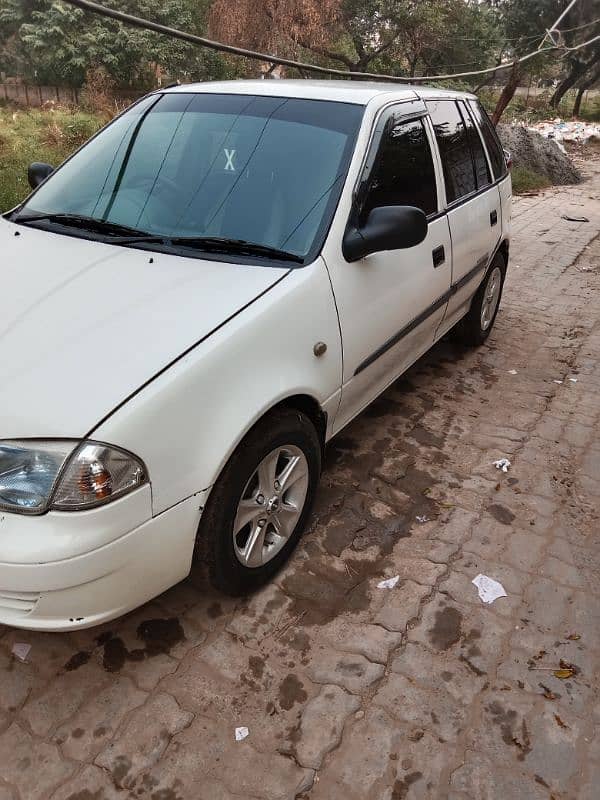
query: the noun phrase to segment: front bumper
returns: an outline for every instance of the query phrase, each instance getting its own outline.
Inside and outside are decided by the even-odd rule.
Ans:
[[[204,500],[204,493],[192,496],[154,518],[149,518],[150,487],[143,488],[105,507],[88,512],[50,513],[36,518],[0,512],[0,623],[35,630],[59,631],[90,627],[115,618],[151,599],[184,578],[190,570],[196,533]],[[136,512],[146,515],[132,524]]]

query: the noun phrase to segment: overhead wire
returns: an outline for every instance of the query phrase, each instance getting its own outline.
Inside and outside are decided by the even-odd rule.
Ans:
[[[487,68],[465,72],[418,76],[396,76],[385,74],[362,72],[326,67],[223,43],[183,31],[104,6],[91,0],[61,0],[69,5],[136,27],[152,31],[211,49],[273,64],[292,67],[301,70],[352,79],[360,78],[381,80],[398,83],[418,83],[427,81],[446,80],[471,77],[499,72],[529,60],[544,53],[558,51],[571,52],[587,46],[600,39],[599,35],[575,46],[569,47],[555,43],[546,47],[542,46],[551,33],[561,33],[556,27],[578,0],[573,0],[556,21],[545,33],[541,42],[537,49],[511,61]]]

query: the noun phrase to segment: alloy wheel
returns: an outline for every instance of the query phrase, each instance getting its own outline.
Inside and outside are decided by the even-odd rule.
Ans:
[[[488,278],[483,297],[481,312],[481,328],[484,332],[489,328],[493,321],[499,301],[502,282],[502,272],[499,267],[495,267],[491,272]]]
[[[233,543],[236,556],[245,567],[254,568],[263,566],[276,556],[290,538],[302,513],[307,497],[309,482],[309,469],[306,457],[301,449],[293,445],[286,445],[276,448],[263,458],[246,484],[239,502],[233,526]]]

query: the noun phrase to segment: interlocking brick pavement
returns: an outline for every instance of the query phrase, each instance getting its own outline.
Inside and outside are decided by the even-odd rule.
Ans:
[[[589,164],[590,179],[582,185],[551,190],[515,201],[510,270],[500,315],[487,345],[468,352],[448,341],[440,343],[331,444],[312,525],[287,568],[260,594],[238,601],[219,596],[191,578],[125,618],[97,629],[67,634],[36,634],[0,628],[0,800],[338,800],[400,800],[404,798],[447,798],[451,800],[593,800],[599,796],[600,774],[600,543],[598,539],[600,493],[600,261],[600,171]],[[501,581],[509,596],[483,606],[471,581],[479,571]],[[9,653],[15,640],[33,645],[26,664]],[[508,474],[498,472],[491,463],[504,455],[513,461]],[[564,681],[553,675],[562,662],[574,667],[574,675]],[[567,211],[589,217],[590,223],[572,223],[560,218]],[[399,574],[395,589],[377,589],[379,580]],[[251,734],[239,743],[233,737],[236,726],[247,726]]]

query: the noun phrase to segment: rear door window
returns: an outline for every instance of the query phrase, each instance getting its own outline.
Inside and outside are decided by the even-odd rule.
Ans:
[[[426,102],[433,124],[442,162],[447,202],[452,203],[474,192],[477,188],[468,132],[455,100],[440,100]]]
[[[438,211],[435,174],[431,150],[422,118],[403,122],[398,112],[392,112],[385,126],[378,153],[369,182],[363,209],[365,217],[374,207],[403,205],[418,207],[428,216]]]
[[[491,163],[495,180],[506,174],[507,168],[502,147],[492,122],[479,102],[474,100],[469,100],[468,103],[469,108],[482,134]]]
[[[459,101],[458,105],[466,127],[473,158],[473,166],[475,174],[476,185],[478,189],[482,188],[491,182],[489,168],[482,142],[477,129],[463,102]]]

